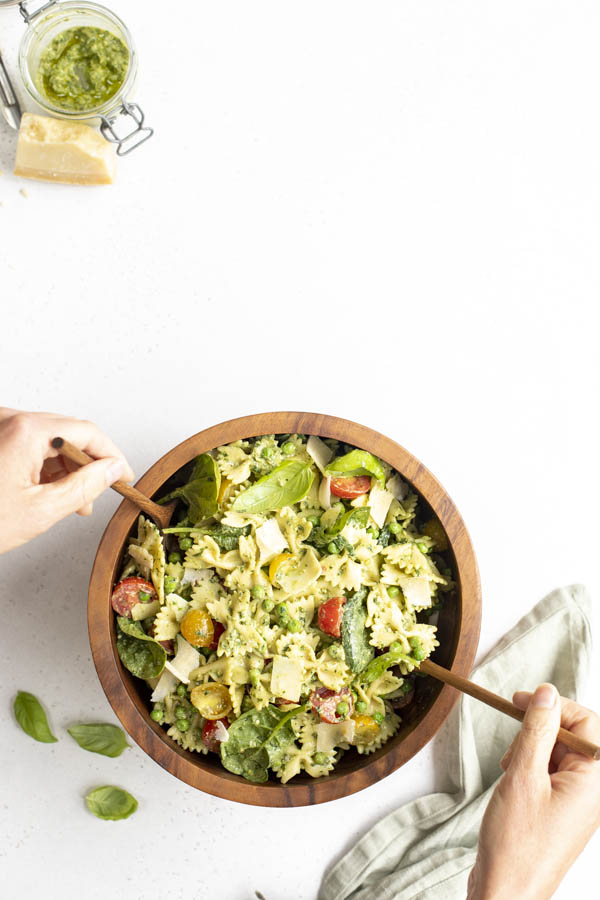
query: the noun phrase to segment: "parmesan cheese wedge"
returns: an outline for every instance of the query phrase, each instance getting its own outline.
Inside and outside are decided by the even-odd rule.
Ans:
[[[292,659],[282,656],[277,655],[273,657],[273,662],[271,678],[271,690],[274,695],[295,703],[299,702],[302,684],[303,665],[301,660]]]
[[[383,527],[390,505],[394,497],[392,493],[382,488],[377,483],[371,488],[369,499],[370,513],[371,517],[380,528]]]
[[[306,450],[311,457],[323,475],[326,466],[333,457],[333,451],[317,436],[312,435],[308,438]]]
[[[355,727],[355,723],[353,719],[348,719],[337,723],[329,724],[320,722],[317,726],[317,741],[316,748],[318,752],[330,752],[337,746],[341,744],[351,744],[354,737]]]
[[[14,174],[20,176],[44,181],[84,185],[112,184],[115,177],[117,160],[114,147],[94,129],[85,124],[26,113],[22,117],[18,140]]]
[[[177,682],[176,676],[171,672],[165,668],[162,673],[155,687],[151,696],[151,702],[157,702],[162,701],[168,694],[172,693],[176,686]]]
[[[256,540],[260,553],[260,564],[261,566],[269,561],[286,549],[288,549],[288,544],[280,529],[276,519],[269,519],[262,525],[256,529]]]
[[[331,497],[330,488],[331,480],[329,476],[324,476],[321,480],[318,495],[319,501],[322,507],[326,510],[330,508],[331,504]]]
[[[395,499],[402,501],[408,495],[408,486],[397,473],[392,478],[390,478],[386,486],[388,491],[392,493]]]
[[[200,656],[199,652],[192,647],[179,633],[177,636],[177,652],[171,663],[168,660],[165,664],[165,669],[171,673],[180,681],[189,685],[189,676],[191,671],[198,667]]]

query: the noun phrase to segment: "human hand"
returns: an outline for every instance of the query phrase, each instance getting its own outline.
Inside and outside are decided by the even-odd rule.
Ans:
[[[491,798],[481,825],[477,858],[469,878],[468,900],[543,900],[551,897],[569,868],[600,824],[600,763],[570,750],[555,740],[560,726],[596,743],[600,743],[600,717],[569,699],[560,698],[554,685],[542,684],[534,693],[518,692],[513,696],[513,703],[526,712],[521,730],[499,763],[504,773]]]
[[[43,532],[72,512],[88,516],[92,511],[92,502],[110,485],[119,479],[132,480],[134,475],[123,455],[107,436],[93,423],[46,413],[27,413],[0,407],[0,554],[25,543]],[[50,446],[51,439],[60,435],[97,459],[93,462],[79,469]]]

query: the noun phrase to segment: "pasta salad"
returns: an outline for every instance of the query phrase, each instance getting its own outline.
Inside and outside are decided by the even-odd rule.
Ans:
[[[301,772],[313,777],[327,776],[349,747],[365,755],[378,749],[395,734],[401,721],[398,710],[412,702],[417,666],[437,647],[435,613],[453,586],[444,553],[448,548],[446,535],[437,519],[421,520],[418,498],[395,470],[370,453],[329,439],[296,434],[263,436],[231,443],[196,458],[175,487],[160,502],[178,501],[174,526],[161,531],[142,515],[127,548],[124,569],[111,597],[116,619],[118,652],[124,667],[150,685],[153,720],[167,728],[167,735],[188,751],[219,754],[224,768],[253,782],[265,782],[272,773],[285,783]]]

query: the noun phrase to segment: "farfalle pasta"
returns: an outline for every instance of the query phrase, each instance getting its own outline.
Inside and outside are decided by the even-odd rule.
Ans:
[[[444,553],[449,548],[438,520],[421,520],[418,497],[389,465],[365,451],[307,435],[265,435],[216,448],[194,460],[188,479],[162,499],[178,501],[174,525],[160,533],[154,524],[140,515],[137,533],[129,542],[122,575],[112,594],[119,638],[117,645],[124,665],[150,685],[153,719],[167,728],[167,735],[188,751],[219,754],[224,768],[257,783],[274,775],[284,782],[300,774],[323,778],[333,771],[342,754],[353,748],[361,754],[374,752],[395,734],[402,720],[395,710],[407,705],[414,694],[415,668],[437,647],[435,613],[453,586]]]

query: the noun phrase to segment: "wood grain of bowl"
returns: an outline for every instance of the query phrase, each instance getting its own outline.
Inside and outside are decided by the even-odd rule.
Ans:
[[[452,689],[428,678],[420,679],[416,700],[402,712],[402,723],[398,733],[373,755],[359,755],[354,749],[346,752],[330,776],[317,779],[299,775],[285,785],[275,781],[256,785],[226,771],[214,754],[203,755],[182,750],[150,716],[149,691],[121,665],[116,648],[115,622],[111,602],[112,587],[117,578],[128,537],[140,512],[127,500],[122,503],[108,525],[99,545],[90,580],[88,607],[88,627],[94,663],[107,698],[127,732],[151,758],[176,777],[195,788],[229,800],[260,806],[281,807],[309,805],[337,799],[372,785],[402,766],[434,736],[449,714],[459,695]],[[164,483],[196,455],[233,441],[264,434],[301,433],[333,438],[369,451],[393,466],[414,489],[442,523],[449,541],[456,589],[455,601],[447,603],[441,611],[438,624],[439,645],[432,657],[437,663],[468,677],[477,649],[481,616],[481,598],[479,576],[473,548],[461,516],[440,483],[413,455],[392,440],[364,426],[333,416],[299,412],[275,412],[248,416],[224,422],[193,435],[159,459],[137,483],[139,489],[151,497],[160,497]]]

